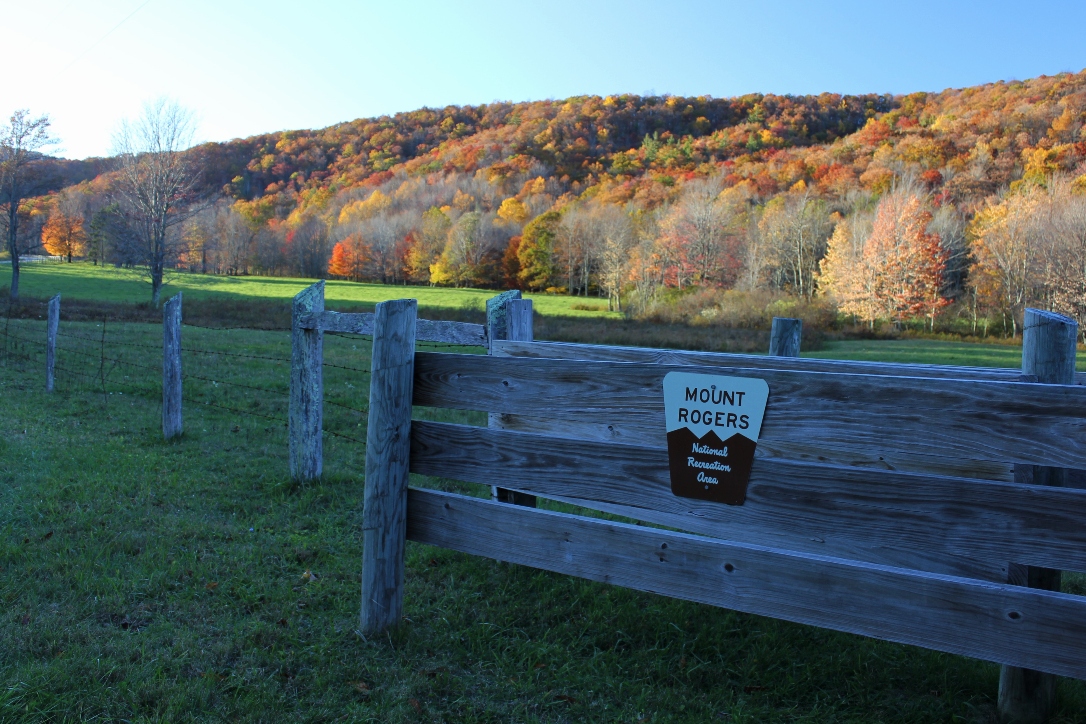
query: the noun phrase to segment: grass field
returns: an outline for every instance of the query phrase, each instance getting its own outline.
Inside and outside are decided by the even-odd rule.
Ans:
[[[824,342],[821,350],[802,354],[808,357],[832,359],[855,360],[990,367],[1021,368],[1021,348],[1017,346],[907,339],[903,340],[848,340]],[[1078,361],[1080,365],[1086,364],[1085,359]]]
[[[326,335],[325,475],[319,483],[298,486],[288,479],[285,427],[289,336],[282,331],[184,329],[186,433],[171,444],[160,440],[159,384],[161,328],[153,324],[65,322],[61,328],[57,393],[43,394],[42,321],[20,318],[7,323],[7,354],[0,359],[0,721],[499,722],[992,722],[999,667],[990,664],[621,589],[409,543],[405,621],[394,634],[365,641],[358,633],[362,481],[369,344],[365,339]],[[820,356],[938,362],[1017,366],[1016,349],[911,342],[830,342]],[[1086,722],[1086,684],[1062,681],[1058,722]],[[483,414],[416,409],[416,417],[485,425]],[[481,486],[415,477],[413,484],[483,496]]]
[[[150,300],[150,285],[142,271],[98,266],[83,262],[70,264],[29,264],[21,267],[20,293],[28,296],[46,298],[58,293],[74,299],[92,299],[111,302],[143,303]],[[482,308],[486,299],[498,293],[492,290],[438,288],[419,286],[406,287],[330,280],[326,284],[326,302],[339,306],[371,306],[381,301],[405,297],[418,299],[420,308],[443,309]],[[163,299],[180,291],[189,299],[227,298],[238,299],[288,300],[316,280],[270,277],[233,277],[176,272],[171,274],[163,291]],[[618,313],[608,313],[606,301],[595,298],[576,298],[552,295],[526,295],[532,299],[535,312],[545,316],[593,317],[621,317]],[[9,287],[11,271],[9,265],[0,265],[0,288]]]

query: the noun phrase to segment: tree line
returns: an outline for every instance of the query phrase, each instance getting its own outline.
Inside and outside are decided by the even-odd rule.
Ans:
[[[38,220],[37,234],[58,254],[120,265],[178,267],[202,273],[325,276],[390,283],[523,288],[607,299],[609,308],[649,315],[692,289],[762,291],[808,301],[823,297],[856,321],[935,324],[949,314],[1014,334],[1027,303],[1082,315],[1080,206],[1086,177],[1086,77],[1086,72],[904,96],[746,96],[734,99],[616,96],[434,109],[195,147],[183,153],[186,186],[177,190],[160,232],[146,222],[152,210],[138,211],[136,159],[144,169],[153,152],[119,154],[115,170],[19,204],[20,213]]]

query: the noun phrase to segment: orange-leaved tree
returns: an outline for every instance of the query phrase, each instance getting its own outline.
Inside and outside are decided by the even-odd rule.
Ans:
[[[328,272],[331,276],[347,278],[356,281],[362,279],[364,272],[364,267],[369,257],[367,247],[352,235],[346,239],[335,244],[333,248],[328,268]]]
[[[891,194],[880,202],[871,235],[865,244],[864,257],[876,271],[874,295],[876,301],[895,322],[909,316],[928,316],[933,326],[936,313],[950,302],[942,294],[948,255],[937,234],[926,232],[933,215],[924,207],[922,199],[916,194]]]
[[[71,264],[73,256],[83,255],[86,245],[87,237],[81,217],[67,214],[57,211],[52,214],[43,228],[42,233],[42,242],[48,252],[53,255],[67,257],[67,261]]]

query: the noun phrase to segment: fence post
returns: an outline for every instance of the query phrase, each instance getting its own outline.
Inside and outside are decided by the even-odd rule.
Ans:
[[[488,343],[498,340],[533,341],[533,312],[531,300],[522,299],[520,290],[511,290],[500,294],[487,301],[487,329]],[[522,493],[492,485],[492,500],[535,508],[537,504],[536,496]],[[491,413],[488,420],[489,428],[500,428],[499,415]],[[488,354],[492,353],[488,347]]]
[[[1077,324],[1073,319],[1051,312],[1027,308],[1023,320],[1023,374],[1036,376],[1037,382],[1051,384],[1074,384],[1077,334]],[[1021,724],[1045,722],[1051,715],[1055,706],[1057,677],[1051,674],[1005,665],[1001,668],[998,697],[999,714],[1003,721]],[[1061,571],[1017,564],[1012,562],[1008,568],[1008,583],[1046,590],[1059,591],[1061,584]],[[1015,465],[1015,482],[1063,487],[1066,477],[1065,469],[1028,465]]]
[[[410,438],[417,309],[417,302],[412,298],[377,303],[374,319],[364,493],[361,630],[365,634],[379,632],[399,622],[402,617],[407,494],[409,475]]]
[[[292,339],[291,377],[288,424],[290,474],[297,481],[315,480],[322,475],[323,351],[323,333],[319,330],[300,326],[301,316],[324,312],[324,282],[320,281],[298,293],[292,301]]]
[[[47,323],[46,370],[46,391],[51,393],[54,389],[55,379],[55,363],[56,339],[59,322],[59,315],[61,295],[57,294],[48,301]]]
[[[802,329],[802,319],[774,317],[772,323],[769,351],[769,356],[798,357],[800,352]]]
[[[163,370],[162,393],[162,423],[164,439],[168,440],[181,435],[183,431],[182,401],[181,333],[182,311],[182,294],[178,293],[163,305]]]

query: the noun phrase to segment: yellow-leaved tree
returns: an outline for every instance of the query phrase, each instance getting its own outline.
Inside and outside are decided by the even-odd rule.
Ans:
[[[528,207],[521,201],[515,197],[511,197],[504,200],[500,206],[497,212],[498,217],[506,222],[522,225],[526,223],[531,217],[531,213]]]
[[[818,282],[820,290],[833,298],[840,311],[872,324],[883,310],[879,307],[875,294],[877,272],[870,257],[864,255],[864,238],[854,231],[855,223],[846,219],[838,222],[828,243],[826,255],[821,261]]]

